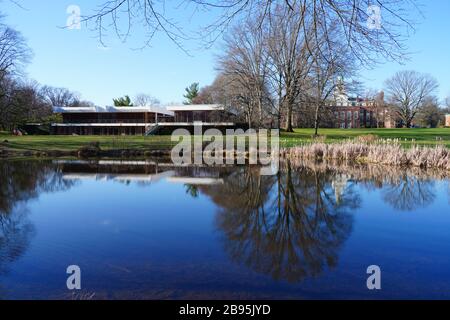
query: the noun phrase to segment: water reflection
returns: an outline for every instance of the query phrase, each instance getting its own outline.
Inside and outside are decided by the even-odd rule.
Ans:
[[[258,272],[271,275],[275,279],[281,279],[296,283],[306,277],[319,275],[325,266],[332,267],[336,265],[338,258],[338,249],[349,235],[352,229],[353,217],[350,211],[358,207],[360,199],[351,187],[346,188],[339,197],[335,197],[335,191],[332,186],[333,182],[342,178],[325,172],[318,172],[304,167],[294,168],[288,163],[276,176],[259,176],[259,170],[243,169],[226,178],[224,185],[202,188],[202,192],[210,196],[221,208],[217,216],[217,225],[224,235],[225,249],[234,261],[244,264]]]
[[[44,192],[53,192],[59,190],[67,190],[74,182],[64,180],[60,171],[50,162],[46,162],[30,161],[32,162],[18,161],[10,162],[0,161],[0,170],[1,174],[0,185],[0,275],[5,275],[9,270],[10,264],[15,261],[25,253],[30,244],[35,233],[35,229],[29,218],[29,211],[27,207],[27,202],[37,197]]]
[[[319,276],[327,270],[338,266],[340,250],[351,235],[355,224],[355,214],[362,203],[362,191],[372,192],[379,191],[385,204],[396,210],[409,211],[430,206],[436,199],[435,192],[438,181],[446,179],[448,173],[440,171],[425,171],[418,169],[405,169],[344,163],[334,163],[286,162],[281,164],[279,174],[271,176],[261,176],[259,168],[250,166],[230,167],[175,167],[171,163],[159,161],[101,161],[0,161],[1,178],[0,183],[0,275],[5,274],[11,263],[25,254],[36,232],[35,228],[30,221],[30,213],[27,206],[28,202],[44,193],[65,192],[87,179],[98,181],[112,181],[132,187],[149,188],[160,182],[182,186],[186,196],[199,201],[204,198],[215,205],[214,227],[220,234],[222,248],[234,265],[243,265],[249,270],[276,280],[298,283],[306,278]]]
[[[4,215],[12,213],[16,205],[21,202],[25,202],[37,197],[42,193],[51,192],[62,190],[66,190],[72,186],[74,182],[64,179],[60,169],[50,161],[0,161],[0,214]]]
[[[304,166],[320,172],[331,172],[345,176],[347,180],[350,180],[369,191],[381,190],[383,202],[396,210],[405,211],[410,211],[429,206],[435,199],[435,194],[436,182],[448,179],[448,172],[440,170],[425,170],[418,168],[407,168],[389,167],[377,165],[365,165],[352,163],[338,162],[315,163],[306,161],[297,162],[295,166]]]
[[[0,275],[6,273],[8,270],[8,265],[22,255],[26,250],[30,243],[32,237],[35,231],[33,225],[29,222],[27,209],[21,205],[18,205],[12,214],[0,214]]]
[[[435,198],[434,189],[434,181],[429,179],[421,179],[403,174],[396,183],[393,183],[386,186],[383,191],[383,200],[394,208],[394,209],[402,211],[410,211],[418,208],[425,207],[433,202]]]

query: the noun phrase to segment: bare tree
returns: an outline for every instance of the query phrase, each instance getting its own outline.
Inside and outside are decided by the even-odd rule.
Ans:
[[[386,80],[385,84],[388,100],[392,105],[396,111],[397,114],[402,121],[405,127],[410,128],[415,117],[426,98],[434,93],[438,87],[437,81],[429,75],[420,73],[415,71],[399,71],[391,79]]]
[[[10,75],[10,76],[19,74],[22,70],[24,65],[29,62],[32,54],[30,49],[27,45],[25,40],[19,32],[1,23],[2,16],[0,14],[0,79]]]
[[[247,123],[249,127],[252,127],[254,114],[256,113],[255,107],[256,105],[253,101],[254,97],[251,91],[251,87],[235,75],[231,74],[219,74],[212,85],[211,99],[215,102],[223,105],[226,109],[228,111],[237,115],[239,120]]]
[[[134,99],[134,101],[137,106],[155,106],[160,105],[160,101],[156,98],[151,95],[142,93],[139,93]]]
[[[72,92],[65,88],[61,88],[48,86],[43,86],[41,89],[41,93],[46,100],[53,106],[64,107],[73,107],[78,105],[80,98],[78,94]]]
[[[147,37],[143,45],[150,45],[155,35],[161,33],[165,35],[184,51],[183,41],[190,39],[203,39],[209,45],[227,31],[230,25],[237,24],[254,16],[254,12],[262,12],[257,23],[262,26],[264,22],[271,19],[274,11],[282,7],[295,12],[301,6],[310,8],[309,13],[312,21],[317,21],[326,29],[325,36],[332,28],[341,35],[358,60],[366,64],[376,62],[380,56],[387,58],[398,60],[402,58],[405,52],[404,43],[406,31],[413,28],[412,12],[416,12],[418,7],[415,0],[379,0],[375,2],[368,0],[268,0],[264,1],[256,0],[181,0],[177,2],[169,2],[165,0],[101,0],[98,10],[82,19],[88,23],[94,23],[101,42],[106,31],[113,29],[121,39],[126,39],[132,32],[134,26],[139,25],[146,31]],[[200,25],[199,29],[186,30],[190,25],[183,22],[183,18],[195,19],[200,12],[207,13],[216,18]],[[335,21],[340,22],[333,27]],[[184,28],[180,28],[180,24],[184,24]]]
[[[0,128],[4,130],[12,130],[29,122],[40,122],[45,121],[48,117],[52,115],[51,105],[44,98],[41,93],[40,87],[38,83],[34,81],[19,82],[19,80],[8,77],[4,77],[0,83]]]
[[[35,122],[39,122],[48,116],[52,115],[52,108],[44,98],[41,93],[39,83],[33,80],[29,80],[22,84],[18,87],[15,93],[15,97],[14,102],[16,110],[20,110],[19,115],[23,124],[30,121]]]
[[[212,104],[216,103],[215,98],[215,92],[217,88],[213,85],[209,85],[207,86],[201,87],[199,91],[197,96],[193,99],[193,104]]]
[[[74,102],[70,106],[70,107],[85,108],[90,108],[95,107],[95,103],[94,103],[90,101],[84,100],[78,100]]]
[[[224,53],[219,59],[219,64],[218,69],[224,74],[229,76],[228,79],[234,81],[236,85],[247,89],[247,94],[248,100],[246,112],[248,116],[248,124],[251,128],[253,124],[262,125],[264,118],[264,107],[267,97],[268,65],[269,61],[269,57],[265,48],[265,36],[264,31],[255,24],[255,19],[246,21],[243,25],[234,28],[229,36],[225,36],[225,48]]]
[[[311,23],[307,20],[305,6],[301,5],[296,7],[296,10],[281,7],[276,10],[269,22],[269,29],[268,50],[271,61],[271,82],[273,90],[276,94],[279,112],[284,115],[285,121],[285,130],[289,132],[293,132],[292,119],[293,111],[300,94],[302,90],[305,90],[305,82],[311,69],[313,60],[313,51],[310,47],[313,41],[310,42],[313,30]],[[309,31],[305,32],[305,25],[309,25]]]
[[[8,130],[13,129],[11,123],[12,111],[14,107],[14,97],[16,88],[18,85],[17,81],[7,76],[2,77],[4,78],[0,78],[0,128],[3,130]]]
[[[445,123],[445,117],[444,110],[439,107],[439,99],[435,96],[430,96],[425,98],[419,112],[418,113],[417,118],[418,122],[421,126],[430,128],[434,128],[438,127],[441,123]]]

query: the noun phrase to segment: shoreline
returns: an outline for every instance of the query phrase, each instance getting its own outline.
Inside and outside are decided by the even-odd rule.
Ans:
[[[398,167],[436,168],[450,171],[450,148],[438,144],[433,147],[414,145],[410,148],[406,148],[397,142],[378,141],[374,142],[364,142],[352,140],[332,143],[312,142],[297,146],[284,148],[280,148],[279,155],[280,159],[291,160],[328,160],[351,161],[355,163],[372,164],[379,164]],[[106,159],[110,158],[123,159],[139,159],[153,157],[171,157],[172,148],[167,146],[154,149],[131,148],[101,149],[99,142],[92,142],[80,148],[67,150],[53,149],[42,150],[38,149],[25,149],[21,150],[5,148],[5,146],[0,146],[0,159],[4,160],[22,158],[56,158],[95,159]],[[236,150],[231,151],[223,150],[223,158],[238,156]],[[243,155],[247,160],[250,152],[246,151]]]

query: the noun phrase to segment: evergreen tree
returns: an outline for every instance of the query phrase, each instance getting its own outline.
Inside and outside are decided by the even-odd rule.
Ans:
[[[113,98],[114,106],[120,107],[121,106],[133,106],[133,105],[129,96],[127,95],[123,96],[125,97],[121,97],[114,99]]]
[[[189,87],[185,88],[186,93],[184,96],[187,100],[183,103],[187,105],[194,104],[195,97],[196,98],[199,94],[199,83],[192,83]]]

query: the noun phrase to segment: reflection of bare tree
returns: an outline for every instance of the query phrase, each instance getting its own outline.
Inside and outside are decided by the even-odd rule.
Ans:
[[[68,180],[64,180],[60,171],[57,167],[53,166],[51,162],[33,161],[0,161],[0,174],[2,178],[0,181],[0,213],[6,214],[12,211],[16,203],[20,201],[26,201],[36,197],[43,192],[53,192],[70,188],[74,182]]]
[[[74,182],[63,180],[60,170],[49,162],[31,161],[0,161],[0,171],[1,175],[0,184],[0,275],[8,271],[8,264],[16,260],[23,255],[29,245],[34,233],[34,227],[28,218],[28,212],[26,205],[27,201],[36,197],[43,192],[53,192],[69,188]]]
[[[448,201],[450,205],[450,182],[448,182],[448,186],[447,190],[448,192]]]
[[[385,202],[391,205],[395,209],[403,211],[411,211],[421,207],[425,207],[434,201],[435,195],[433,190],[434,186],[434,182],[426,179],[421,179],[403,174],[397,183],[387,184],[383,190],[383,198]]]
[[[448,172],[444,170],[440,170],[415,168],[403,168],[387,166],[350,163],[346,162],[326,161],[322,162],[306,161],[296,161],[296,165],[307,167],[320,172],[332,171],[346,175],[368,190],[372,190],[381,189],[384,201],[397,210],[409,211],[426,206],[433,202],[435,198],[434,189],[435,185],[433,181],[448,180]]]
[[[337,261],[337,250],[349,235],[351,230],[352,218],[347,209],[358,207],[359,199],[349,187],[343,193],[339,203],[337,203],[331,183],[334,178],[332,174],[316,172],[302,167],[295,169],[288,166],[276,176],[260,176],[257,171],[249,170],[228,177],[224,185],[205,188],[201,190],[210,196],[222,208],[217,217],[218,227],[224,232],[225,248],[234,260],[245,264],[255,270],[270,275],[276,279],[282,279],[295,282],[307,277],[319,274],[325,266],[334,266]]]
[[[27,218],[28,211],[23,206],[19,206],[11,213],[6,215],[4,214],[0,214],[0,274],[7,272],[7,264],[14,261],[24,253],[29,244],[31,238],[34,232],[34,228]]]

